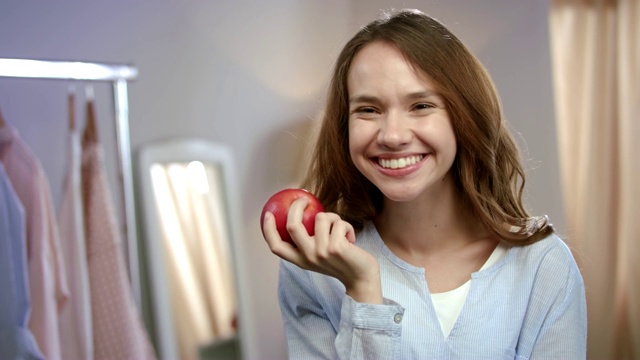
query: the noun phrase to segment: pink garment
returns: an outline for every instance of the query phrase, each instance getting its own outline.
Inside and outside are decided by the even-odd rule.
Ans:
[[[67,157],[68,162],[61,205],[58,215],[59,228],[63,255],[65,259],[66,271],[70,293],[69,302],[61,314],[60,319],[62,353],[63,359],[72,359],[93,360],[93,335],[91,313],[91,305],[86,244],[84,233],[84,226],[80,177],[81,155],[79,136],[76,130],[70,130]]]
[[[85,232],[87,243],[90,289],[91,293],[94,340],[94,355],[96,360],[108,359],[133,360],[155,359],[155,355],[134,300],[131,290],[124,261],[121,234],[117,229],[114,212],[104,168],[102,149],[96,141],[82,142],[82,178],[85,215]]]
[[[8,124],[0,128],[0,160],[4,165],[8,176],[25,209],[28,273],[31,308],[29,327],[46,359],[51,360],[61,359],[59,324],[59,315],[67,301],[69,294],[60,245],[59,234],[52,203],[49,184],[40,162],[19,136],[18,132]]]

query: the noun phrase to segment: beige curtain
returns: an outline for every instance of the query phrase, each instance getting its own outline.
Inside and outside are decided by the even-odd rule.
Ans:
[[[555,98],[559,148],[567,226],[566,236],[574,250],[584,276],[588,302],[588,358],[593,359],[640,359],[640,0],[551,0],[550,23]]]
[[[195,161],[190,163],[154,164],[151,169],[152,182],[162,231],[163,250],[169,284],[174,324],[181,360],[194,360],[199,358],[199,349],[219,341],[233,337],[236,331],[234,322],[236,311],[235,292],[231,270],[228,227],[223,212],[225,206],[221,192],[220,175],[215,167]]]

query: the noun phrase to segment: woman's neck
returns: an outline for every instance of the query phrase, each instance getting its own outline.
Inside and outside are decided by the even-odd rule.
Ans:
[[[475,240],[486,236],[478,220],[464,203],[452,180],[447,185],[430,192],[425,192],[410,202],[394,202],[385,198],[382,212],[376,217],[375,222],[378,231],[388,247],[409,253],[431,253],[463,246]]]

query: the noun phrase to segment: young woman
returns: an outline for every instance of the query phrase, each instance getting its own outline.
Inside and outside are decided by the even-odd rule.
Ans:
[[[302,198],[291,205],[286,226],[297,246],[281,241],[272,215],[265,216],[263,233],[272,252],[282,258],[279,286],[279,294],[290,358],[365,359],[577,359],[586,357],[586,306],[583,281],[569,248],[555,235],[546,217],[530,217],[522,205],[524,173],[516,146],[504,123],[499,100],[493,83],[481,64],[447,28],[422,12],[406,10],[387,15],[365,27],[348,42],[338,58],[330,89],[327,107],[305,187],[317,195],[327,211],[316,216],[315,236],[309,236],[301,222],[306,201]]]

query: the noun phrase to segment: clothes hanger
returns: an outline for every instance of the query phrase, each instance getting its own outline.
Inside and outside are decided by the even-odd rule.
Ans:
[[[3,128],[6,124],[6,123],[3,116],[1,110],[0,113],[0,128]]]
[[[75,89],[74,85],[69,87],[68,96],[68,111],[69,129],[72,133],[75,129]]]
[[[97,143],[97,130],[95,116],[95,112],[94,95],[93,88],[90,84],[85,87],[86,105],[86,111],[87,119],[82,138],[82,144],[93,143]]]

